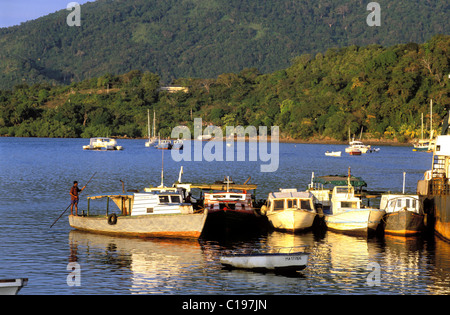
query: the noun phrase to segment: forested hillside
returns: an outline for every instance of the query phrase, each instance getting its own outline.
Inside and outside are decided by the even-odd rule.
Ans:
[[[266,126],[279,125],[282,136],[297,139],[321,138],[327,137],[339,140],[346,139],[349,127],[352,134],[359,134],[362,128],[366,135],[376,138],[386,138],[407,141],[420,135],[420,117],[422,112],[429,121],[429,103],[432,98],[434,102],[433,113],[434,129],[438,129],[446,112],[445,107],[450,107],[450,35],[439,35],[424,44],[407,43],[385,48],[379,45],[353,46],[337,49],[329,49],[324,53],[304,54],[294,58],[290,67],[263,75],[257,68],[247,68],[238,73],[223,73],[214,78],[180,78],[173,83],[190,88],[188,92],[169,93],[158,91],[161,81],[159,75],[146,71],[133,70],[122,75],[108,74],[63,86],[53,86],[44,83],[31,85],[22,84],[0,92],[0,134],[15,136],[63,137],[121,136],[140,137],[146,136],[147,120],[147,109],[156,111],[159,130],[162,136],[170,136],[171,129],[180,124],[192,127],[194,118],[201,117],[204,122],[224,127],[241,125]]]
[[[213,78],[222,73],[237,73],[246,68],[256,67],[263,74],[290,66],[292,58],[307,53],[323,53],[332,47],[377,44],[385,46],[411,42],[424,43],[436,34],[450,34],[450,25],[448,21],[450,6],[447,0],[377,0],[381,7],[381,27],[370,27],[366,24],[368,0],[182,0],[98,0],[81,5],[81,26],[69,27],[65,21],[70,12],[65,9],[19,26],[0,29],[0,89],[8,89],[23,82],[32,83],[69,84],[105,74],[123,74],[135,69],[157,73],[163,82],[168,83],[174,78],[187,77]]]

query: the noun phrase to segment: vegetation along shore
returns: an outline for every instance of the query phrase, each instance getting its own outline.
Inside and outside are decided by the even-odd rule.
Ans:
[[[271,126],[280,126],[280,141],[342,143],[347,140],[349,131],[358,138],[363,130],[363,139],[369,138],[375,141],[406,143],[421,136],[421,114],[424,113],[425,129],[424,137],[428,137],[430,116],[429,103],[433,99],[433,130],[439,132],[440,125],[450,103],[450,35],[437,35],[424,44],[409,43],[386,47],[370,45],[364,47],[352,46],[329,49],[324,53],[304,54],[293,59],[290,67],[270,73],[262,74],[255,68],[248,68],[236,73],[223,73],[214,78],[180,78],[173,81],[171,85],[185,88],[177,91],[161,89],[162,83],[159,75],[148,71],[133,70],[121,75],[108,74],[67,85],[52,85],[48,83],[15,85],[11,90],[0,90],[0,134],[21,137],[81,137],[110,136],[134,138],[145,137],[147,132],[147,110],[155,111],[157,119],[157,129],[163,137],[168,137],[173,127],[183,124],[193,129],[193,119],[201,116],[204,125],[229,126],[267,126],[269,131]]]

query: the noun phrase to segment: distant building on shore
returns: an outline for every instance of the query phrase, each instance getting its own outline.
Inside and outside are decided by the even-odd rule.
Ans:
[[[170,93],[174,93],[181,92],[187,93],[189,92],[189,88],[188,87],[176,86],[168,86],[166,87],[161,87],[160,86],[159,91],[165,91]]]

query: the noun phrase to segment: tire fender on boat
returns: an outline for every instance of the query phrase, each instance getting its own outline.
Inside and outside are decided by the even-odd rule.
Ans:
[[[114,212],[112,215],[111,213],[108,217],[108,224],[111,225],[115,225],[117,222],[117,216]]]

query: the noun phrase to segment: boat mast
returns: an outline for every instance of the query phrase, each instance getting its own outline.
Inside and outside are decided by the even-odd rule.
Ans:
[[[148,110],[148,135],[149,143],[151,138],[150,131],[150,123],[149,108]]]
[[[431,98],[430,103],[430,139],[431,141],[433,136],[432,123],[432,112],[433,102]]]
[[[156,128],[156,117],[155,110],[154,110],[153,125],[153,132],[152,137],[155,138],[156,130],[155,132]]]
[[[423,112],[421,115],[421,140],[423,140]]]

